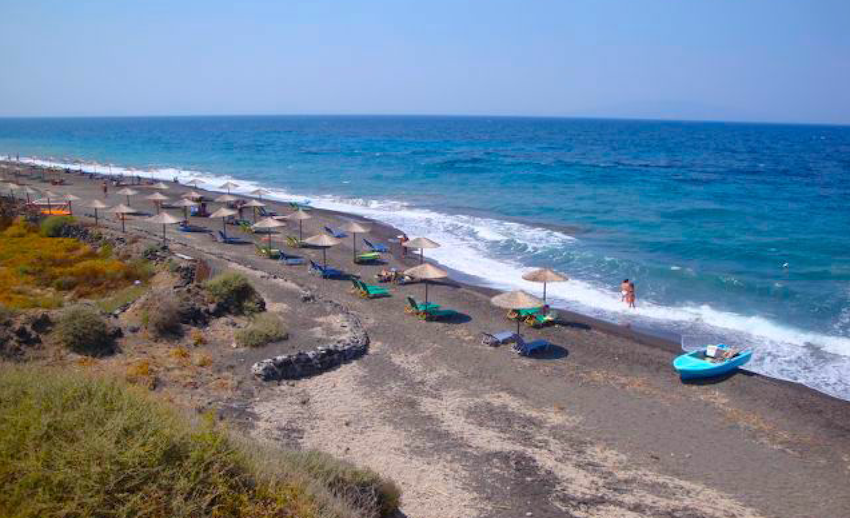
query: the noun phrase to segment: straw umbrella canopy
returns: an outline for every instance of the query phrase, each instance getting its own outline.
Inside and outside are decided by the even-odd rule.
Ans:
[[[334,246],[340,243],[340,240],[326,234],[317,234],[306,239],[304,242],[313,246],[321,247],[323,252],[323,265],[327,267],[326,254],[327,248]]]
[[[162,202],[167,201],[169,198],[158,192],[144,197],[147,199],[153,201],[157,211],[159,214]]]
[[[367,233],[370,231],[370,227],[365,226],[357,222],[353,221],[348,222],[340,228],[348,232],[351,232],[352,236],[353,248],[353,257],[356,261],[357,252],[356,239],[356,233]]]
[[[228,181],[218,187],[221,189],[226,189],[228,194],[230,194],[231,189],[234,189],[239,187],[239,185],[235,183]]]
[[[271,238],[271,229],[285,226],[286,224],[273,218],[268,217],[261,220],[253,224],[251,228],[265,230],[268,234],[268,246],[269,254],[271,254],[272,245]]]
[[[60,198],[60,195],[49,190],[43,192],[43,194],[47,201],[48,211],[48,212],[52,212],[51,202],[51,198],[55,200],[55,199]]]
[[[184,198],[172,204],[173,206],[182,207],[184,211],[184,218],[187,222],[189,218],[189,208],[200,205],[196,202],[186,198]]]
[[[429,248],[439,248],[441,245],[427,238],[422,237],[418,237],[404,243],[403,246],[409,248],[414,248],[420,250],[420,264],[424,263],[424,249]]]
[[[151,186],[151,188],[159,190],[168,190],[170,187],[166,184],[162,182],[159,182]]]
[[[258,196],[262,201],[262,196],[270,194],[270,191],[267,190],[262,188],[258,188],[250,192],[251,195]]]
[[[428,304],[428,289],[430,280],[439,279],[448,277],[448,272],[430,264],[425,263],[404,271],[405,274],[417,279],[424,281],[425,287],[425,303]]]
[[[252,208],[253,215],[253,219],[256,224],[257,220],[257,208],[266,206],[265,204],[257,200],[252,199],[245,203],[242,207],[248,207]]]
[[[158,224],[162,224],[163,232],[163,244],[167,243],[166,242],[166,225],[169,225],[179,223],[181,220],[163,211],[156,215],[146,219],[147,222]]]
[[[240,198],[237,197],[229,194],[224,194],[214,199],[215,202],[220,203],[228,203],[236,201]]]
[[[552,270],[547,268],[542,268],[540,269],[533,270],[522,275],[523,279],[533,282],[543,283],[543,301],[546,302],[546,287],[548,282],[563,282],[568,280],[568,277]]]
[[[111,212],[115,213],[120,215],[120,217],[122,224],[122,232],[126,232],[125,225],[125,219],[127,214],[133,214],[137,211],[131,207],[121,204],[119,204],[111,209]]]
[[[491,298],[491,303],[499,307],[513,310],[539,307],[545,304],[543,301],[521,290],[517,290],[500,294]],[[519,335],[520,327],[520,319],[517,319],[517,335]]]
[[[95,200],[88,204],[88,207],[94,209],[94,213],[96,226],[100,225],[99,224],[98,215],[98,210],[102,210],[110,208],[109,206],[99,200]]]
[[[299,240],[303,240],[303,221],[312,218],[309,214],[299,208],[298,210],[286,216],[286,219],[295,220],[299,221]]]
[[[129,207],[130,205],[130,196],[134,196],[140,193],[132,188],[126,187],[115,192],[117,193],[117,194],[126,196],[127,204]]]
[[[189,191],[180,196],[183,198],[191,199],[195,200],[199,200],[203,199],[203,195],[195,191]]]
[[[197,188],[198,186],[203,184],[204,183],[197,179],[193,179],[184,183],[186,185],[192,186]]]
[[[237,214],[237,211],[223,207],[212,213],[209,217],[212,218],[222,218],[223,228],[223,233],[226,238],[226,218]]]
[[[72,194],[68,193],[67,193],[62,196],[62,199],[66,200],[68,203],[69,212],[72,216],[73,215],[73,211],[72,202],[80,200],[80,198]]]

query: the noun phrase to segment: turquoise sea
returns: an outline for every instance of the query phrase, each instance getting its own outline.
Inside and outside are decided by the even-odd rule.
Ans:
[[[524,267],[549,266],[567,273],[573,280],[548,287],[557,305],[610,320],[666,329],[682,334],[686,346],[718,341],[756,348],[750,370],[804,384],[850,401],[850,127],[526,118],[316,116],[312,117],[241,117],[0,119],[0,155],[19,155],[24,160],[59,163],[104,172],[121,173],[132,167],[162,179],[200,177],[212,189],[227,177],[242,183],[246,192],[261,184],[282,198],[310,199],[314,205],[359,213],[393,224],[412,236],[425,235],[444,245],[428,255],[481,284],[540,289],[519,279]],[[625,277],[635,280],[639,307],[629,311],[620,301],[617,284]]]

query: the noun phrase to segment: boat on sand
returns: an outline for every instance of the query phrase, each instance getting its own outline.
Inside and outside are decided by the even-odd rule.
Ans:
[[[751,360],[752,350],[739,350],[723,344],[709,346],[681,355],[674,359],[673,366],[680,375],[682,380],[715,378],[730,373]]]

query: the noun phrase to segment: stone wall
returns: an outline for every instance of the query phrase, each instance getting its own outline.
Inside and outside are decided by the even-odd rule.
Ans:
[[[297,379],[316,375],[335,368],[343,364],[358,358],[368,352],[369,338],[358,318],[340,304],[331,301],[327,302],[336,307],[342,314],[348,332],[346,336],[329,345],[321,346],[311,351],[299,351],[298,353],[278,356],[255,363],[252,367],[252,373],[261,380],[266,381]]]

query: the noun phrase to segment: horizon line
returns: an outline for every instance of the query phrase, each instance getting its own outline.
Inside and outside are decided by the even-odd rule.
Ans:
[[[23,119],[131,119],[154,118],[213,118],[220,117],[224,118],[275,117],[338,117],[342,118],[346,117],[425,118],[470,118],[535,119],[574,120],[601,120],[631,122],[658,122],[681,123],[778,125],[801,126],[850,127],[850,122],[775,121],[753,120],[694,119],[605,116],[575,115],[534,115],[512,114],[452,114],[382,113],[287,113],[269,114],[230,113],[228,114],[156,114],[140,115],[136,114],[126,115],[0,115],[0,120]]]

